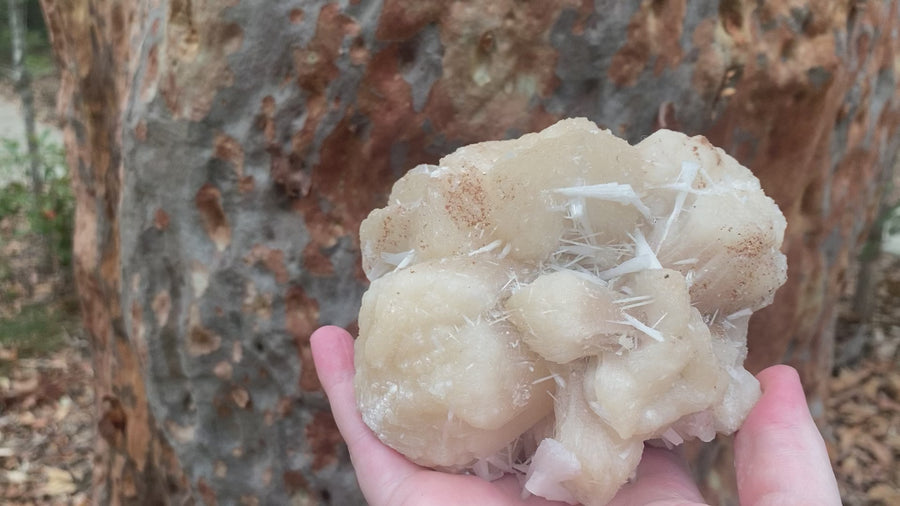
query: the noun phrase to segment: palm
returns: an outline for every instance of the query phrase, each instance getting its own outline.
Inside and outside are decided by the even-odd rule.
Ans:
[[[519,481],[510,475],[491,483],[473,476],[442,473],[417,466],[379,441],[363,422],[356,408],[353,384],[353,340],[343,329],[325,326],[314,334],[312,340],[313,354],[318,374],[331,404],[335,420],[348,446],[360,486],[371,505],[409,506],[468,505],[501,506],[524,505],[565,505],[536,497],[521,499]],[[764,394],[735,438],[736,468],[742,505],[797,504],[840,505],[840,499],[821,436],[812,421],[795,370],[778,365],[759,374]],[[635,479],[621,489],[610,505],[696,506],[703,501],[683,460],[677,453],[648,447],[645,451]]]

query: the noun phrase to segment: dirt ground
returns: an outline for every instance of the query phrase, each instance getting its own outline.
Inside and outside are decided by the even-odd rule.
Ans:
[[[900,505],[900,439],[900,326],[900,258],[884,254],[874,263],[875,283],[874,306],[869,317],[861,321],[851,314],[849,301],[837,327],[836,368],[830,384],[831,393],[826,410],[828,426],[823,429],[845,505]]]

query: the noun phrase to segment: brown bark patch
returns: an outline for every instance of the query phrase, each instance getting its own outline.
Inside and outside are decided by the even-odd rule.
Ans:
[[[304,249],[302,253],[302,262],[304,270],[314,275],[323,276],[331,276],[335,272],[333,264],[329,258],[323,254],[318,245],[314,242],[310,242]]]
[[[234,168],[237,178],[243,178],[244,160],[244,152],[239,142],[234,138],[219,132],[216,136],[214,142],[214,151],[215,157],[228,162],[232,164]]]
[[[245,194],[249,193],[253,191],[255,187],[255,181],[253,177],[248,175],[240,179],[238,186],[238,190],[241,194]]]
[[[306,47],[302,49],[297,49],[294,53],[294,61],[298,85],[305,90],[319,97],[323,97],[328,83],[338,76],[339,71],[334,63],[338,58],[345,35],[359,33],[359,27],[353,19],[341,13],[338,4],[329,4],[321,9],[317,21],[316,34]]]
[[[292,495],[298,492],[306,492],[309,488],[309,484],[304,475],[303,471],[298,470],[294,471],[288,471],[283,474],[283,480],[286,488],[289,494]]]
[[[285,298],[285,321],[286,329],[295,339],[301,361],[300,385],[303,390],[310,391],[318,390],[321,386],[316,373],[311,351],[309,340],[312,333],[318,325],[319,310],[317,301],[308,297],[302,287],[298,285],[292,285],[287,291]]]
[[[199,326],[194,326],[189,329],[188,352],[191,356],[199,356],[206,355],[215,351],[221,346],[221,337],[215,334],[206,328]]]
[[[303,9],[296,8],[289,11],[289,19],[292,24],[301,24],[305,16]]]
[[[301,345],[299,351],[302,367],[299,382],[301,389],[308,391],[316,391],[321,389],[321,384],[317,375],[313,359],[311,349],[308,344],[306,345]]]
[[[236,387],[231,390],[231,397],[235,404],[242,409],[248,409],[252,404],[251,398],[249,392],[244,388],[240,387]]]
[[[198,192],[195,198],[195,204],[200,214],[204,228],[207,234],[214,243],[219,251],[223,251],[229,244],[231,240],[231,232],[225,212],[222,205],[220,191],[212,185],[207,182]]]
[[[320,411],[315,414],[312,421],[306,426],[306,436],[309,447],[313,455],[313,460],[312,467],[313,471],[318,471],[329,465],[337,462],[337,454],[339,445],[343,442],[342,438],[332,415],[329,411]]]
[[[292,285],[287,291],[285,298],[286,324],[286,328],[291,335],[306,342],[308,342],[310,336],[317,325],[319,312],[317,301],[308,297],[302,287],[298,285]]]
[[[375,36],[381,40],[405,40],[414,36],[425,26],[438,20],[443,12],[446,2],[439,0],[423,0],[412,2],[405,0],[386,0],[383,5],[378,27]]]
[[[98,433],[111,447],[116,448],[120,447],[124,441],[125,432],[127,428],[127,416],[120,401],[112,396],[108,395],[103,398],[101,415],[98,425]]]
[[[287,282],[289,278],[288,272],[284,260],[284,252],[281,250],[271,249],[262,245],[256,244],[244,258],[244,262],[250,265],[261,263],[273,274],[277,283],[282,284]]]
[[[217,506],[217,499],[215,491],[212,487],[209,486],[203,478],[199,478],[197,485],[197,488],[203,501],[206,506]]]
[[[170,223],[170,219],[169,215],[165,211],[161,209],[157,209],[154,214],[154,227],[160,230],[166,230]]]
[[[145,141],[147,137],[147,126],[146,121],[142,120],[137,123],[135,127],[134,132],[135,139],[141,142]]]
[[[262,99],[260,114],[256,118],[256,126],[263,131],[264,137],[270,145],[275,142],[275,124],[274,117],[276,109],[276,103],[274,97],[268,95]]]

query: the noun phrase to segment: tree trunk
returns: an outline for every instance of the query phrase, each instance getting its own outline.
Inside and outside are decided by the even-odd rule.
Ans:
[[[38,196],[42,193],[43,177],[41,170],[41,161],[35,125],[35,112],[33,91],[31,87],[31,77],[24,60],[27,53],[25,7],[23,0],[7,0],[9,23],[12,51],[12,64],[14,87],[22,103],[26,142],[30,167],[30,175],[36,203]]]
[[[897,147],[898,101],[896,86],[898,0],[836,3],[830,0],[689,2],[677,0],[590,3],[574,0],[471,2],[377,0],[282,2],[161,0],[153,2],[42,0],[64,78],[60,98],[77,198],[76,275],[88,329],[93,339],[103,446],[98,453],[97,496],[102,503],[179,503],[190,498],[212,504],[360,504],[344,451],[313,372],[308,341],[314,327],[327,323],[353,327],[365,282],[359,266],[357,227],[370,209],[383,204],[392,182],[415,164],[432,161],[462,144],[538,130],[565,116],[584,115],[635,142],[661,125],[706,135],[754,170],[788,217],[789,280],[771,308],[753,317],[750,366],[756,369],[779,361],[799,366],[815,410],[820,410],[831,357],[833,312],[848,261],[870,221],[880,172],[890,165]]]

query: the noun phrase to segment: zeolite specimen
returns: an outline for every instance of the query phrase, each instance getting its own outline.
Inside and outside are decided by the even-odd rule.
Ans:
[[[786,277],[786,260],[780,250],[786,223],[775,203],[765,196],[752,173],[704,139],[661,129],[634,147],[585,119],[570,119],[515,140],[481,143],[461,148],[435,165],[417,166],[395,184],[386,208],[373,211],[360,228],[363,267],[372,282],[363,298],[356,347],[356,392],[363,419],[381,440],[419,464],[449,471],[472,472],[489,480],[511,472],[522,476],[523,493],[588,505],[604,505],[634,472],[646,440],[658,439],[672,445],[694,437],[706,440],[735,431],[759,396],[757,380],[743,368],[748,319],[754,311],[768,304]]]

